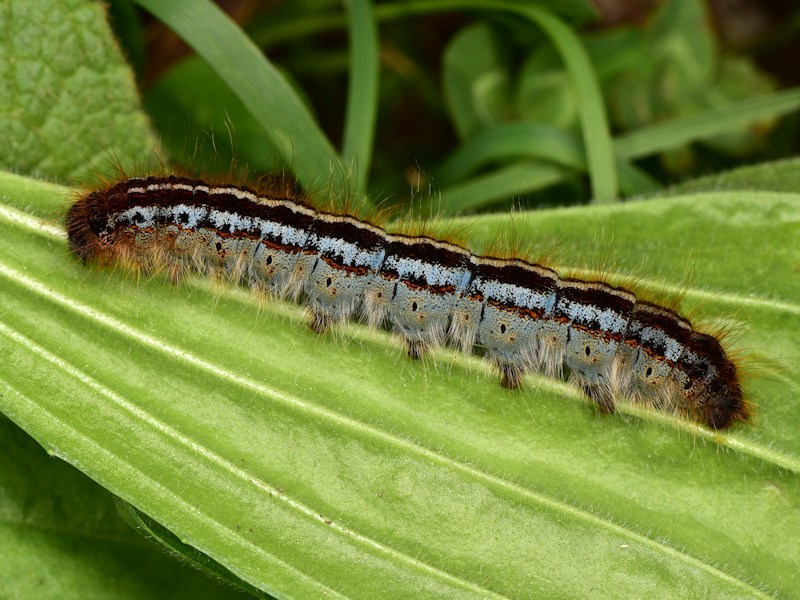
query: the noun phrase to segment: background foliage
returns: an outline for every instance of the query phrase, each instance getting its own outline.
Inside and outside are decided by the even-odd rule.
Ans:
[[[0,590],[2,597],[225,597],[239,592],[209,582],[133,533],[113,511],[174,554],[249,592],[262,597],[573,597],[577,596],[722,597],[798,596],[800,465],[798,220],[797,161],[774,161],[687,181],[694,174],[793,153],[796,116],[800,94],[760,68],[773,45],[790,39],[796,19],[771,32],[772,43],[735,56],[725,47],[703,2],[662,2],[632,26],[599,26],[595,9],[580,0],[553,2],[285,2],[262,12],[254,2],[230,7],[246,34],[208,2],[138,0],[157,20],[124,1],[110,5],[113,35],[100,4],[78,0],[58,3],[4,1],[0,36],[2,167],[0,195],[0,408],[9,418],[0,420]],[[330,189],[408,210],[436,211],[444,228],[465,230],[476,251],[510,234],[575,272],[612,264],[652,295],[685,292],[684,309],[737,331],[736,348],[759,358],[760,377],[747,385],[758,408],[755,425],[720,434],[626,406],[614,417],[597,416],[571,386],[535,377],[523,392],[506,392],[475,358],[444,349],[424,365],[409,362],[389,335],[348,323],[341,335],[318,338],[305,329],[302,309],[279,301],[260,306],[242,291],[197,280],[175,289],[159,278],[138,282],[78,265],[67,253],[61,222],[69,190],[33,177],[71,185],[121,165],[142,165],[155,160],[157,141],[175,162],[227,170],[233,157],[253,173],[288,167],[309,191]],[[509,204],[576,206],[509,214]],[[189,55],[165,26],[182,36],[199,55]],[[648,198],[623,204],[611,201],[644,193]]]

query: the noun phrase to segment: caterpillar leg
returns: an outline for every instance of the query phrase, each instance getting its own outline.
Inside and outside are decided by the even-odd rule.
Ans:
[[[507,389],[513,389],[518,387],[521,381],[522,375],[522,370],[517,366],[512,364],[504,363],[498,365],[501,372],[501,386]]]
[[[615,412],[615,403],[614,398],[605,387],[589,385],[581,386],[584,392],[598,408],[602,414],[611,414]]]
[[[321,311],[312,309],[312,313],[309,320],[309,326],[311,330],[318,334],[324,334],[335,321],[329,314]]]
[[[426,345],[423,341],[419,340],[413,340],[405,339],[407,353],[409,357],[415,360],[419,360],[423,358],[426,353]]]

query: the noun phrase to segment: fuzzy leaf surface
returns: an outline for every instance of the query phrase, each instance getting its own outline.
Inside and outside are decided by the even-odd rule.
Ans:
[[[655,293],[679,290],[687,263],[695,269],[683,304],[733,325],[741,332],[736,347],[764,354],[779,368],[747,385],[759,411],[756,424],[717,434],[628,407],[613,416],[598,415],[567,383],[532,377],[524,390],[504,391],[478,359],[445,349],[421,364],[406,358],[389,334],[348,323],[339,334],[319,337],[307,330],[303,309],[285,302],[256,303],[245,291],[196,279],[175,288],[159,277],[133,281],[123,275],[82,266],[69,255],[59,226],[42,219],[65,204],[61,188],[6,174],[0,181],[0,381],[2,410],[42,444],[250,584],[278,597],[451,597],[680,596],[766,597],[764,590],[790,596],[800,593],[798,577],[800,435],[797,254],[791,246],[797,235],[800,196],[765,192],[699,194],[620,205],[481,217],[470,224],[471,245],[476,249],[513,227],[521,239],[558,246],[557,263],[581,268],[599,251],[616,260],[618,271],[639,273],[642,285]],[[10,195],[32,209],[28,214],[7,206]]]

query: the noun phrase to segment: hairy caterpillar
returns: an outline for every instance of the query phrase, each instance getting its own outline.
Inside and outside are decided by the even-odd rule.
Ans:
[[[639,299],[631,292],[604,282],[564,278],[545,266],[520,259],[477,256],[458,245],[424,236],[394,234],[356,217],[317,210],[304,196],[278,187],[261,194],[238,184],[217,185],[175,175],[128,179],[82,194],[68,212],[67,225],[70,248],[80,259],[105,264],[135,264],[150,268],[166,268],[175,279],[187,268],[207,273],[224,273],[272,295],[304,300],[311,312],[310,326],[318,333],[341,320],[360,315],[374,328],[388,322],[404,340],[410,357],[421,358],[429,348],[450,340],[468,352],[476,347],[501,372],[503,387],[515,388],[525,372],[539,370],[555,376],[567,366],[571,379],[605,412],[613,412],[617,397],[682,414],[718,430],[748,419],[750,412],[739,383],[736,366],[715,337],[696,330],[689,321],[668,308]]]

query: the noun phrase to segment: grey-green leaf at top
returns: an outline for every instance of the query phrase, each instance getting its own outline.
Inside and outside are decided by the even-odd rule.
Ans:
[[[149,158],[155,141],[141,107],[131,71],[123,58],[107,24],[103,3],[82,0],[32,0],[24,2],[5,0],[0,5],[0,130],[3,142],[0,146],[0,168],[12,168],[17,172],[72,182],[86,178],[96,171],[111,172],[117,163],[128,167]]]

